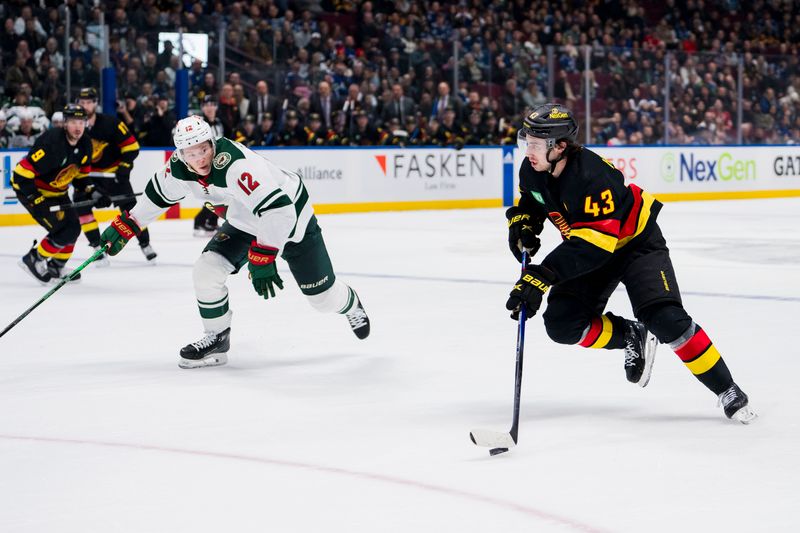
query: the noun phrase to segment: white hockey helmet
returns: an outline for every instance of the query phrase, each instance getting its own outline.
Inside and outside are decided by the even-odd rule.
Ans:
[[[178,121],[173,135],[173,139],[177,154],[179,159],[185,163],[182,154],[182,150],[205,142],[210,141],[215,155],[216,151],[216,140],[212,128],[205,120],[198,116],[194,115],[182,119]]]

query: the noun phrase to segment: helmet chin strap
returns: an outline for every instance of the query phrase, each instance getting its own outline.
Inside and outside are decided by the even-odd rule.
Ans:
[[[564,159],[563,151],[560,155],[556,160],[552,161],[550,159],[550,154],[555,147],[556,146],[551,146],[548,150],[546,154],[546,159],[550,164],[550,168],[549,173],[553,174],[556,166],[560,161]]]

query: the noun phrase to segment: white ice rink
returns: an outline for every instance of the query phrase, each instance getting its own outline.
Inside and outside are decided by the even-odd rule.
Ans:
[[[660,218],[689,313],[707,330],[761,418],[748,427],[727,420],[715,400],[665,345],[659,348],[650,385],[644,390],[625,382],[622,353],[555,345],[545,335],[539,315],[528,322],[519,446],[496,458],[469,442],[470,428],[508,430],[511,421],[516,327],[503,306],[519,269],[506,247],[506,227],[502,209],[320,216],[337,275],[357,289],[372,320],[372,336],[357,341],[342,315],[319,315],[309,306],[281,262],[286,288],[275,301],[259,299],[243,273],[231,279],[232,343],[228,366],[195,370],[177,368],[177,349],[202,335],[192,290],[191,267],[206,240],[191,238],[191,221],[158,222],[150,228],[160,264],[149,268],[134,242],[107,269],[86,268],[81,284],[65,287],[0,340],[0,533],[406,532],[800,532],[800,358],[796,336],[800,314],[800,199],[667,204]],[[19,269],[16,261],[44,230],[29,226],[0,228],[0,328],[9,323],[47,291]],[[613,295],[609,309],[630,317],[630,308],[622,290]],[[557,243],[557,232],[549,225],[544,234],[545,251]],[[89,256],[83,236],[70,267]]]

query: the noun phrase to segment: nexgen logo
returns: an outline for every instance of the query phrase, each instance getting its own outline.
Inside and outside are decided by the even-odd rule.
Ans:
[[[680,153],[677,166],[673,153],[668,153],[662,158],[661,169],[662,177],[665,181],[674,182],[677,176],[679,181],[731,181],[752,180],[756,179],[756,166],[754,160],[742,160],[736,159],[728,152],[722,153],[717,160],[709,160],[703,159],[690,152],[688,155]]]
[[[451,152],[447,151],[428,153],[421,152],[419,153],[403,153],[374,155],[375,159],[384,175],[393,178],[455,178],[482,177],[486,176],[486,157],[484,153]]]

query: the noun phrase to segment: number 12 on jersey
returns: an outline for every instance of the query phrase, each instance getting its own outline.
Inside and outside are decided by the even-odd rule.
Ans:
[[[603,190],[600,195],[602,206],[597,202],[593,201],[591,196],[587,196],[585,199],[585,212],[596,217],[600,215],[601,213],[605,215],[614,212],[615,207],[612,195],[610,189]]]
[[[255,181],[250,173],[244,171],[237,182],[240,187],[248,196],[260,185],[258,181]]]

